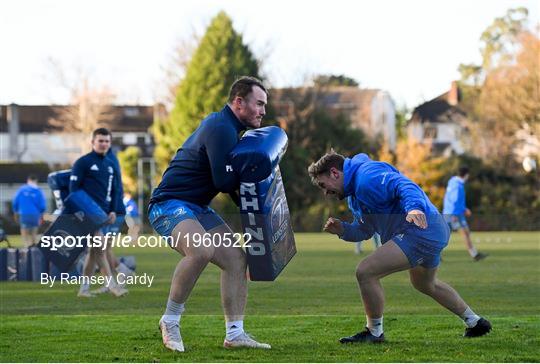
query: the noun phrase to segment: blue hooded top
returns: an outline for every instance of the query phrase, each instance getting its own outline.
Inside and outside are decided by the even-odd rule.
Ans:
[[[447,187],[444,198],[443,205],[443,214],[459,215],[463,215],[466,209],[465,194],[465,181],[461,178],[457,176],[453,176],[449,181]]]
[[[373,161],[364,153],[345,159],[343,168],[344,176],[344,192],[348,199],[349,208],[355,217],[353,223],[343,223],[344,233],[340,238],[347,241],[357,242],[371,238],[376,231],[381,237],[382,242],[386,242],[396,235],[403,233],[414,225],[404,220],[408,212],[416,209],[425,213],[429,221],[429,215],[439,215],[437,208],[433,205],[422,189],[408,178],[403,175],[393,166],[384,162]]]
[[[36,220],[45,212],[46,206],[46,201],[43,192],[39,187],[29,184],[25,184],[19,188],[13,200],[13,211],[21,216],[21,222],[25,223]]]

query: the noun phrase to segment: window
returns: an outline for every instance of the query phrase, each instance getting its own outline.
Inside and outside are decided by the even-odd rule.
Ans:
[[[134,133],[127,133],[123,135],[123,144],[128,145],[133,145],[137,143],[137,135]]]
[[[124,108],[124,115],[127,117],[135,117],[139,116],[139,109],[136,107],[128,107]]]
[[[437,137],[437,127],[432,125],[429,125],[424,127],[424,139],[436,139]]]

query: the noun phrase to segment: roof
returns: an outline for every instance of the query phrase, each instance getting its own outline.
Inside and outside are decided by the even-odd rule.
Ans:
[[[408,123],[415,122],[426,123],[424,122],[437,123],[460,123],[466,118],[466,114],[457,104],[456,106],[452,105],[448,102],[449,92],[447,92],[439,96],[418,106],[414,109],[411,117]]]
[[[117,105],[113,107],[113,117],[111,121],[105,125],[109,129],[113,132],[147,132],[153,121],[154,110],[154,106],[128,105]],[[49,119],[54,119],[62,109],[67,109],[71,106],[65,105],[17,105],[19,113],[20,129],[20,133],[32,133],[58,132],[62,129],[49,123]],[[8,105],[0,105],[0,132],[4,133],[8,132],[7,117]]]
[[[48,175],[51,171],[50,167],[45,163],[18,163],[2,162],[0,165],[2,172],[0,175],[0,183],[26,183],[26,180],[29,175],[35,175],[39,182],[46,182]]]
[[[435,142],[431,144],[431,151],[433,154],[440,155],[444,154],[449,149],[451,149],[451,143],[447,142]]]
[[[381,91],[377,89],[363,89],[353,86],[329,86],[318,90],[314,88],[290,88],[274,89],[270,91],[271,103],[275,108],[277,117],[287,117],[289,111],[288,106],[291,102],[298,102],[301,98],[301,94],[310,91],[319,93],[316,96],[319,105],[323,107],[332,114],[344,114],[350,118],[352,123],[359,126],[364,123],[370,124],[371,118],[371,106],[373,98]]]

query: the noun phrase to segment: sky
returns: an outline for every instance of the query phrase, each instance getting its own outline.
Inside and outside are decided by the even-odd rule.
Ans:
[[[214,0],[139,0],[66,0],[0,0],[0,104],[61,104],[69,102],[69,95],[51,61],[73,80],[81,69],[90,76],[93,85],[110,87],[117,95],[117,104],[151,104],[162,99],[166,92],[166,69],[171,65],[174,51],[181,42],[189,41],[194,34],[202,35],[209,21],[222,9],[233,19],[235,29],[240,32],[256,56],[263,59],[263,70],[270,87],[298,86],[315,74],[344,74],[357,80],[361,87],[387,90],[398,106],[405,104],[410,108],[447,91],[452,81],[459,78],[457,68],[460,63],[476,63],[480,62],[479,41],[481,33],[497,17],[503,16],[507,9],[522,6],[528,8],[531,27],[539,22],[539,2],[524,0],[334,0],[330,1],[276,0],[272,1]]]

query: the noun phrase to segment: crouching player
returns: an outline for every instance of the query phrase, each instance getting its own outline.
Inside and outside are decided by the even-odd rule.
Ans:
[[[257,342],[243,331],[243,317],[247,298],[246,255],[242,248],[222,245],[218,246],[195,245],[193,242],[207,236],[216,241],[224,241],[232,236],[232,231],[216,212],[208,206],[213,198],[220,192],[234,193],[240,186],[239,179],[228,162],[228,156],[239,140],[239,134],[247,128],[259,128],[264,115],[268,94],[260,81],[251,77],[242,77],[232,85],[228,104],[219,112],[213,113],[203,120],[195,132],[187,139],[171,161],[158,187],[153,191],[149,209],[149,219],[154,229],[161,235],[173,238],[172,248],[185,257],[177,265],[173,275],[166,309],[159,323],[164,345],[170,350],[183,352],[184,347],[180,332],[180,320],[185,303],[201,273],[210,261],[221,269],[221,287],[222,303],[226,321],[226,335],[223,346],[227,348],[244,347],[270,349],[270,345]]]
[[[365,330],[351,336],[341,338],[340,343],[371,342],[384,342],[383,317],[384,295],[380,279],[394,272],[409,270],[410,280],[413,286],[419,291],[430,296],[440,304],[461,318],[466,326],[464,337],[475,337],[487,334],[491,329],[490,322],[474,313],[455,290],[447,284],[436,278],[441,252],[448,243],[450,233],[446,222],[421,188],[388,163],[373,161],[365,154],[359,154],[350,159],[336,153],[332,150],[317,161],[309,166],[308,171],[313,183],[323,190],[326,195],[331,195],[341,199],[348,197],[350,208],[354,216],[353,223],[347,223],[331,217],[326,222],[323,230],[337,235],[344,240],[354,242],[370,239],[374,233],[380,234],[383,245],[358,264],[356,274],[366,315],[367,322]]]

